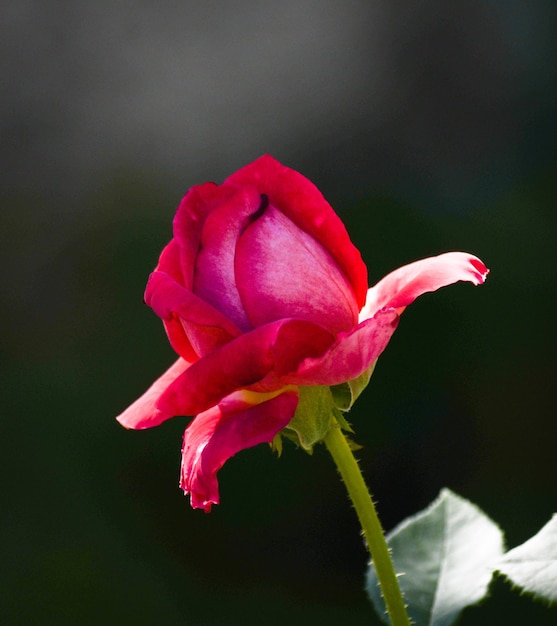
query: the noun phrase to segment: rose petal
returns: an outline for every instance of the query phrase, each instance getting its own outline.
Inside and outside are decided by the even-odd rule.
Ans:
[[[185,432],[182,451],[181,486],[185,493],[190,495],[192,508],[201,508],[208,512],[213,504],[219,504],[219,492],[216,474],[225,462],[239,451],[265,442],[270,443],[278,432],[284,428],[294,415],[298,401],[298,394],[291,390],[259,404],[241,404],[237,401],[227,404],[223,403],[197,415]]]
[[[194,274],[195,262],[198,252],[205,221],[212,211],[237,192],[237,188],[222,185],[218,186],[213,183],[207,183],[191,188],[181,202],[174,217],[173,226],[174,237],[178,245],[180,253],[180,265],[182,277],[181,284],[188,289],[192,289]]]
[[[378,311],[384,308],[393,308],[402,310],[422,294],[433,291],[458,281],[467,281],[477,285],[483,283],[489,271],[480,259],[472,255],[461,252],[451,252],[428,258],[406,265],[395,270],[386,276],[373,287],[369,289],[365,306],[360,313],[360,321],[371,317]]]
[[[171,314],[162,320],[170,343],[176,353],[180,355],[188,361],[192,362],[198,359],[199,356],[192,346],[190,341],[186,334],[182,324],[175,314]],[[177,241],[174,238],[163,250],[160,256],[155,272],[159,271],[169,275],[181,286],[183,282],[179,256],[180,254]],[[144,299],[148,305],[151,297],[146,292],[150,288],[148,283]]]
[[[368,284],[366,267],[357,248],[351,242],[343,223],[315,185],[301,174],[283,165],[267,154],[228,177],[225,182],[240,185],[254,185],[260,193],[268,196],[270,203],[276,207],[301,229],[309,234],[323,245],[330,253],[346,275],[354,290],[358,309],[362,307],[365,301]]]
[[[247,317],[237,289],[234,271],[234,262],[237,240],[249,217],[258,211],[262,201],[260,194],[254,187],[248,186],[239,189],[209,215],[204,224],[199,252],[197,256],[193,290],[197,295],[223,313],[244,331],[253,328]]]
[[[332,346],[322,355],[316,358],[307,358],[300,365],[295,373],[284,377],[283,382],[299,385],[332,385],[339,384],[358,377],[378,358],[387,345],[398,324],[399,317],[395,309],[388,309],[378,312],[375,317],[364,321],[351,331],[339,334]]]
[[[156,426],[174,415],[167,413],[157,406],[157,401],[161,395],[173,381],[181,375],[191,364],[180,358],[160,377],[153,383],[145,393],[116,418],[119,423],[126,428],[131,429],[143,429]]]
[[[244,307],[253,326],[259,326],[269,322],[289,317],[312,321],[325,327],[333,333],[350,330],[357,323],[358,309],[353,291],[347,279],[333,258],[321,244],[297,226],[274,206],[268,206],[260,216],[247,227],[239,239],[236,251],[235,266],[236,282]]]
[[[234,391],[253,385],[266,377],[267,383],[264,388],[258,388],[257,391],[269,391],[285,386],[281,379],[291,372],[296,372],[301,361],[308,357],[316,357],[324,353],[334,340],[334,336],[319,326],[302,320],[281,320],[258,328],[235,339],[206,355],[185,371],[166,391],[159,399],[158,406],[164,413],[176,415],[193,415],[209,409]]]
[[[145,302],[152,307],[156,314],[167,322],[167,332],[172,333],[177,339],[172,343],[173,347],[184,349],[183,357],[188,358],[190,353],[185,350],[186,345],[178,330],[172,324],[179,320],[185,332],[187,338],[196,355],[202,356],[242,333],[231,320],[187,289],[178,284],[172,277],[165,273],[156,270],[150,275],[145,294]]]
[[[172,239],[163,250],[160,255],[158,263],[154,271],[160,271],[169,275],[178,283],[183,286],[184,282],[180,264],[180,251],[178,243],[175,239]]]

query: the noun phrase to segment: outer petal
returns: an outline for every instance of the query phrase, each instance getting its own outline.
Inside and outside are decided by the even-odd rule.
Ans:
[[[192,362],[198,359],[199,356],[192,346],[179,319],[174,314],[170,313],[162,320],[170,343],[176,352],[188,361]],[[160,256],[155,272],[159,271],[169,275],[173,279],[180,285],[183,285],[183,280],[180,262],[180,253],[177,241],[174,238],[163,250]],[[147,304],[150,302],[150,296],[146,293],[149,288],[149,282],[144,296]]]
[[[334,333],[348,330],[354,327],[358,318],[358,308],[352,287],[334,259],[320,243],[297,226],[271,204],[246,228],[239,239],[236,249],[235,265],[236,283],[245,309],[252,324],[256,326],[289,317],[311,321],[318,323]]]
[[[374,317],[359,324],[356,328],[349,332],[339,334],[335,342],[321,357],[305,359],[294,374],[284,377],[284,382],[300,385],[332,385],[339,384],[358,377],[378,358],[387,345],[398,324],[399,317],[395,309],[387,309],[380,312]]]
[[[192,292],[179,284],[170,275],[156,270],[150,276],[146,290],[145,297],[146,303],[151,306],[157,315],[168,322],[179,321],[191,346],[197,355],[201,356],[211,351],[240,334],[240,330],[228,318]],[[167,329],[173,330],[173,338],[180,333],[168,324]],[[176,340],[172,344],[174,348],[182,345]],[[186,352],[180,355],[188,359],[190,353]]]
[[[241,450],[266,442],[271,442],[275,435],[288,424],[295,412],[298,401],[298,394],[294,391],[288,391],[260,404],[253,405],[236,401],[228,404],[224,403],[199,414],[185,431],[182,452],[181,486],[185,493],[190,495],[192,508],[201,508],[208,512],[213,504],[219,504],[219,493],[216,473],[228,459]]]
[[[148,390],[122,413],[117,418],[121,425],[130,429],[143,429],[153,427],[158,425],[174,415],[166,413],[157,406],[157,401],[161,395],[173,381],[181,375],[191,364],[180,358],[158,379],[154,382]]]
[[[424,259],[399,268],[386,276],[373,287],[369,289],[365,306],[360,313],[360,321],[371,317],[378,311],[384,308],[395,308],[400,312],[422,294],[433,291],[458,281],[467,281],[477,285],[483,283],[489,271],[480,259],[472,255],[461,252],[452,252]]]
[[[182,269],[180,263],[180,252],[178,242],[173,238],[162,251],[157,265],[154,271],[160,271],[170,275],[173,279],[181,285],[183,285],[184,281],[182,273]]]
[[[165,414],[180,415],[192,415],[205,411],[236,390],[248,387],[267,377],[269,381],[265,387],[255,389],[259,391],[272,391],[284,386],[283,379],[286,375],[297,371],[299,365],[305,358],[318,356],[324,353],[334,341],[334,336],[324,329],[309,322],[298,320],[280,320],[280,321],[260,327],[233,340],[205,356],[195,363],[178,378],[174,382],[158,400],[158,406]]]
[[[299,227],[317,240],[329,251],[346,275],[353,288],[359,309],[364,305],[367,288],[367,270],[359,252],[350,239],[343,223],[315,185],[301,174],[281,164],[269,155],[264,155],[252,163],[244,167],[228,178],[225,182],[240,185],[248,184],[256,187],[261,194],[267,194],[271,204],[275,206]]]

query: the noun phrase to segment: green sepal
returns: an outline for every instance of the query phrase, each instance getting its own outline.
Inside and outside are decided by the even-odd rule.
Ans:
[[[353,434],[354,431],[350,423],[346,419],[342,412],[335,406],[333,409],[333,413],[335,418],[342,430],[349,432]]]
[[[299,390],[299,402],[295,415],[288,425],[281,433],[288,438],[292,439],[311,455],[313,451],[313,446],[324,438],[334,422],[335,405],[331,391],[328,386],[315,386],[307,387],[301,386]]]
[[[348,382],[345,382],[340,384],[334,385],[330,387],[334,402],[336,407],[341,411],[348,411],[352,404],[352,392]]]
[[[362,392],[367,386],[369,382],[377,361],[374,361],[369,368],[364,371],[360,376],[347,382],[336,385],[330,387],[334,402],[336,407],[342,411],[348,411],[352,406]]]
[[[271,448],[272,451],[276,453],[279,458],[282,454],[283,447],[282,440],[282,436],[280,432],[275,435],[275,436],[270,444]]]

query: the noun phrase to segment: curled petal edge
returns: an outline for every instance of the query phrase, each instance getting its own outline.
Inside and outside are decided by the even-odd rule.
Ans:
[[[319,190],[311,181],[298,172],[285,166],[269,155],[264,155],[245,166],[226,179],[225,184],[254,185],[260,192],[269,196],[270,201],[294,223],[321,243],[335,259],[344,272],[352,286],[359,308],[364,304],[367,286],[367,269],[358,250],[350,240],[346,227]]]
[[[156,426],[174,416],[161,409],[158,405],[158,401],[161,396],[172,383],[181,375],[186,371],[191,364],[180,357],[170,368],[151,385],[145,393],[141,396],[116,418],[121,425],[128,429],[144,429]]]
[[[374,363],[386,347],[398,324],[399,316],[395,309],[386,309],[378,313],[372,318],[364,321],[351,331],[339,334],[329,349],[322,355],[316,358],[308,358],[303,361],[294,374],[287,376],[283,379],[291,384],[304,385],[336,385],[357,378]]]
[[[165,393],[159,398],[157,405],[164,413],[178,415],[193,415],[206,411],[237,390],[248,388],[257,392],[272,392],[289,384],[288,375],[296,372],[301,362],[309,356],[318,356],[325,353],[334,340],[333,335],[323,328],[313,323],[301,320],[285,319],[259,327],[232,340],[197,361],[169,386]],[[263,379],[269,384],[259,385]]]
[[[218,405],[197,415],[184,433],[180,485],[186,495],[190,495],[191,506],[209,512],[213,504],[218,504],[220,500],[217,473],[226,461],[240,451],[262,443],[270,443],[278,432],[288,424],[295,413],[298,402],[298,391],[291,386],[269,394],[259,394],[239,392],[233,397],[226,398]]]
[[[426,258],[401,267],[390,273],[368,290],[366,302],[359,316],[360,322],[370,318],[383,308],[394,308],[400,313],[419,296],[425,293],[435,291],[440,288],[459,281],[466,281],[478,285],[484,282],[489,271],[480,259],[470,254],[461,252],[451,252],[432,257]]]
[[[212,351],[241,334],[237,326],[224,315],[209,304],[181,285],[170,275],[160,271],[155,271],[150,275],[145,294],[145,301],[165,323],[165,328],[172,346],[185,359],[193,361],[207,353]]]

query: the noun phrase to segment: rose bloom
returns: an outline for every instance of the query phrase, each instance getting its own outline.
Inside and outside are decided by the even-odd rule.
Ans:
[[[191,498],[191,506],[207,511],[220,500],[216,474],[225,461],[241,450],[273,439],[294,419],[303,389],[347,383],[369,371],[386,346],[397,325],[402,310],[420,295],[460,280],[481,284],[489,271],[477,257],[457,251],[426,259],[398,268],[368,290],[367,269],[341,221],[319,191],[306,177],[265,155],[231,175],[221,186],[210,182],[192,188],[181,201],[173,222],[173,240],[165,247],[146,287],[145,301],[163,321],[169,341],[179,358],[142,396],[117,418],[124,427],[144,430],[177,415],[195,416],[185,431],[182,450],[181,487]]]

